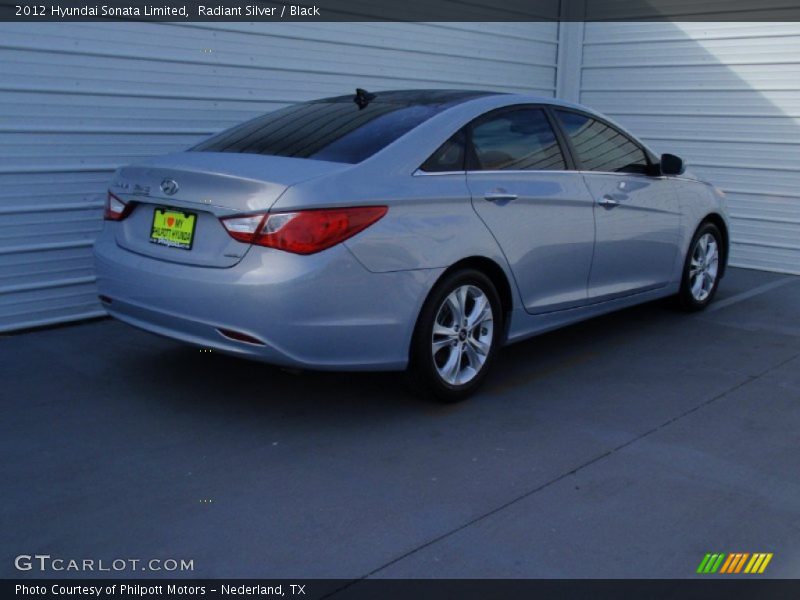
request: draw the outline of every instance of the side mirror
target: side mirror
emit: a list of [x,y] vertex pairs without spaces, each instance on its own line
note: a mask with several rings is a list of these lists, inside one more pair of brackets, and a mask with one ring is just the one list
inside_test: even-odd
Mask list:
[[680,175],[684,173],[685,169],[685,165],[683,159],[673,154],[662,154],[660,162],[661,172],[664,175]]

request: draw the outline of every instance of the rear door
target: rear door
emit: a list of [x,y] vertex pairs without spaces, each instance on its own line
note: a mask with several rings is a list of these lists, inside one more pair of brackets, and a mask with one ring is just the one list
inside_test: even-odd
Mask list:
[[554,110],[594,201],[596,232],[595,252],[589,280],[589,300],[595,302],[666,286],[671,279],[678,249],[680,214],[677,194],[672,181],[660,175],[646,151],[634,140],[610,124],[579,111]]
[[510,265],[526,310],[532,313],[542,313],[585,304],[594,242],[594,220],[592,200],[581,177],[574,171],[568,170],[569,160],[558,141],[548,114],[539,106],[517,106],[498,110],[483,116],[468,127],[469,149],[467,180],[474,208],[496,238]]

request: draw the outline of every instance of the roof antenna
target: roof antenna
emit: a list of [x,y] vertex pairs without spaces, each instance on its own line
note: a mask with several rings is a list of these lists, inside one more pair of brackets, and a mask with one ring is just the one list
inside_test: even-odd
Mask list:
[[358,106],[360,110],[365,108],[373,99],[375,99],[376,95],[365,90],[361,88],[357,88],[356,93],[353,100]]

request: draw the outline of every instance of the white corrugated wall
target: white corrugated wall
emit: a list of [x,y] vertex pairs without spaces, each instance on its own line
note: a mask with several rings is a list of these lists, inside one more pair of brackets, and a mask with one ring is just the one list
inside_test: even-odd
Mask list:
[[579,101],[606,113],[639,135],[657,151],[672,152],[686,158],[692,171],[726,190],[732,219],[732,261],[735,265],[800,274],[800,23],[641,23],[587,23],[577,27],[583,30],[582,58],[579,62]]
[[373,90],[400,88],[481,88],[554,95],[559,25],[555,23],[462,24],[318,23],[312,24],[228,23],[6,23],[0,24],[0,332],[102,315],[96,296],[90,246],[101,226],[102,196],[111,173],[117,166],[149,156],[179,150],[220,129],[291,102],[349,93],[357,86]]
[[657,149],[686,156],[693,170],[727,190],[733,219],[733,264],[796,273],[800,268],[800,23],[570,23],[560,26],[555,23],[390,24],[386,23],[229,23],[225,24],[89,23],[4,23],[0,25],[0,332],[103,314],[95,296],[90,246],[100,227],[102,196],[111,171],[121,164],[186,147],[217,130],[294,101],[350,92],[356,86],[374,89],[423,87],[482,88],[554,95],[558,79],[560,93],[610,114]]

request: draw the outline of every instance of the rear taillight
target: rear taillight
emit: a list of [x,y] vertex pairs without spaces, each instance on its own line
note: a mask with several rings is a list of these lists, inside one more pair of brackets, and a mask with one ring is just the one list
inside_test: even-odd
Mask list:
[[119,221],[128,216],[132,209],[132,204],[125,202],[109,191],[107,194],[104,213],[104,220]]
[[305,210],[293,212],[270,213],[235,217],[222,218],[221,222],[231,236],[239,241],[282,250],[298,254],[313,254],[335,245],[349,238],[373,224],[386,214],[388,206],[364,206],[358,207]]

